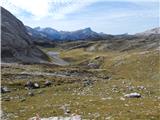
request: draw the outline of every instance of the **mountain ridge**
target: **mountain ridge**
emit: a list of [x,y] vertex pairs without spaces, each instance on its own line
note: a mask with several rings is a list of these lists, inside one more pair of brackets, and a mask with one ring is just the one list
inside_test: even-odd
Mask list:
[[52,28],[48,27],[44,28],[38,27],[32,28],[28,26],[26,26],[26,28],[29,34],[33,37],[42,38],[46,38],[53,41],[56,40],[54,41],[59,40],[77,40],[92,39],[98,39],[102,38],[100,34],[93,31],[91,31],[93,30],[89,27],[82,29],[74,31],[58,31]]
[[113,38],[113,37],[117,39],[122,38],[127,38],[131,39],[137,37],[146,37],[152,35],[160,34],[160,27],[150,29],[143,32],[138,33],[131,35],[127,33],[118,35],[114,35],[102,33],[98,33],[94,31],[89,27],[86,28],[73,31],[59,31],[50,27],[43,28],[39,27],[32,28],[27,26],[26,27],[29,35],[30,33],[31,37],[33,37],[39,39],[47,39],[53,41],[58,41],[75,40],[98,40],[103,39],[101,40],[109,39]]

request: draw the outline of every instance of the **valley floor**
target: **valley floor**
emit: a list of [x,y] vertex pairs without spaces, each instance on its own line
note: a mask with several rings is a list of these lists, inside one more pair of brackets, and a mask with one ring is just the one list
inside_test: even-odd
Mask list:
[[[66,51],[60,51],[60,57],[71,63],[65,66],[61,66],[50,64],[36,64],[32,65],[12,64],[2,64],[1,67],[2,86],[6,86],[10,91],[2,94],[1,98],[2,100],[2,110],[4,119],[17,120],[26,120],[37,115],[44,118],[55,116],[60,116],[81,115],[82,119],[93,120],[133,120],[137,119],[152,120],[158,120],[160,116],[159,112],[160,108],[160,93],[159,89],[160,83],[159,79],[160,77],[159,69],[160,65],[159,54],[159,50],[141,51],[143,50],[126,52],[89,52],[80,48]],[[28,80],[37,83],[41,87],[36,89],[27,89],[24,87]],[[142,96],[139,98],[126,98],[125,95],[134,92],[138,93]],[[50,81],[51,85],[46,87],[45,83],[46,81]]]

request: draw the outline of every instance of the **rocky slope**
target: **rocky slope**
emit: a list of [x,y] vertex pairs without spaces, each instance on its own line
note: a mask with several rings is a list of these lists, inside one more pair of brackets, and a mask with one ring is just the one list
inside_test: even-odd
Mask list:
[[46,61],[48,61],[48,56],[39,49],[34,45],[32,40],[28,34],[25,27],[24,27],[23,23],[19,20],[13,15],[8,11],[5,8],[1,7],[1,20],[2,18],[1,25],[1,52],[2,62],[13,63],[11,62],[29,63],[38,63]]
[[135,34],[138,36],[144,36],[157,35],[159,34],[160,36],[160,27],[156,27],[158,28],[152,28],[154,29],[147,30],[143,32]]
[[63,49],[69,50],[72,49],[82,48],[87,50],[88,51],[96,52],[97,51],[105,52],[110,51],[122,51],[139,50],[143,50],[158,49],[159,45],[159,42],[160,34],[154,34],[146,36],[126,35],[121,35],[113,36],[104,40],[99,40],[95,41],[91,40],[81,41],[77,41],[65,42],[58,45]]

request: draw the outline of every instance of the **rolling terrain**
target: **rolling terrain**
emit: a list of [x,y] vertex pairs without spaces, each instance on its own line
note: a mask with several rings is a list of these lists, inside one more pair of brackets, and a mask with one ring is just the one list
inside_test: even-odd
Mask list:
[[[89,52],[82,48],[78,49],[74,49],[60,52],[62,58],[71,64],[66,66],[48,65],[2,65],[2,86],[6,86],[12,91],[2,95],[2,107],[5,117],[16,120],[25,120],[38,114],[42,117],[61,116],[69,116],[73,114],[81,115],[83,119],[99,119],[103,120],[107,118],[112,119],[159,119],[159,79],[160,75],[159,70],[159,50],[156,49],[147,51],[137,50],[126,52],[119,52],[115,51],[105,52]],[[24,87],[28,80],[39,84],[40,88],[28,90]],[[140,98],[127,98],[123,96],[126,94],[133,93],[135,92],[140,93],[142,97]],[[45,86],[45,81],[51,81],[51,86]],[[65,106],[68,111],[67,115],[62,108]],[[32,92],[33,96],[29,94]]]
[[[36,46],[28,34],[21,29],[12,34],[6,28],[5,30],[6,24],[2,24],[2,38],[5,34],[12,36],[11,38],[19,37],[16,39],[2,39],[2,45],[4,41],[8,47],[12,47],[7,52],[11,53],[15,45],[16,47],[16,53],[20,54],[18,50],[23,49],[22,53],[24,57],[21,60],[20,65],[18,57],[16,56],[10,58],[11,61],[15,59],[18,60],[11,63],[5,60],[5,64],[1,64],[1,82],[2,120],[27,120],[35,116],[39,116],[43,118],[56,117],[68,117],[77,115],[81,115],[81,119],[92,120],[134,120],[138,119],[143,120],[159,120],[160,117],[159,112],[160,107],[159,103],[160,97],[160,93],[159,89],[160,83],[160,67],[159,50],[160,52],[159,42],[160,34],[156,32],[150,32],[146,34],[126,35],[119,35],[115,36],[109,35],[105,35],[105,39],[99,39],[93,40],[93,39],[56,42],[52,43],[52,45],[48,44],[49,40],[43,47],[43,38],[41,39],[42,43],[38,46]],[[40,64],[33,64],[33,62],[28,62],[31,64],[26,64],[26,57],[34,61],[34,56],[37,58],[38,53],[38,60],[50,60],[50,62],[44,62]],[[13,46],[4,40],[13,41],[19,40],[20,47],[13,43]],[[7,54],[3,50],[3,45],[2,48],[2,62]],[[23,53],[28,47],[30,47],[28,55]],[[128,97],[131,93],[138,96],[134,97]],[[24,43],[25,42],[25,48],[21,48]],[[21,31],[26,35],[21,35]]]

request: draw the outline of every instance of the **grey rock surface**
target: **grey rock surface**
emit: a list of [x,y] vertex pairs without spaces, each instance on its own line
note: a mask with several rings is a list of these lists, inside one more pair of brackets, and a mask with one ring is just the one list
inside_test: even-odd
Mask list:
[[153,35],[160,34],[160,27],[156,27],[158,28],[155,28],[148,30],[145,31],[143,32],[135,34],[141,36],[146,36]]
[[[66,117],[56,117],[42,118],[38,118],[41,120],[82,120],[81,116],[79,115],[74,115],[76,116]],[[34,118],[27,119],[30,120],[37,120],[37,117],[32,117]]]
[[13,15],[8,11],[5,8],[1,7],[1,51],[2,62],[7,63],[38,63],[48,61],[48,56],[39,49],[33,44],[32,40],[26,31],[26,29],[21,21],[19,20]]

